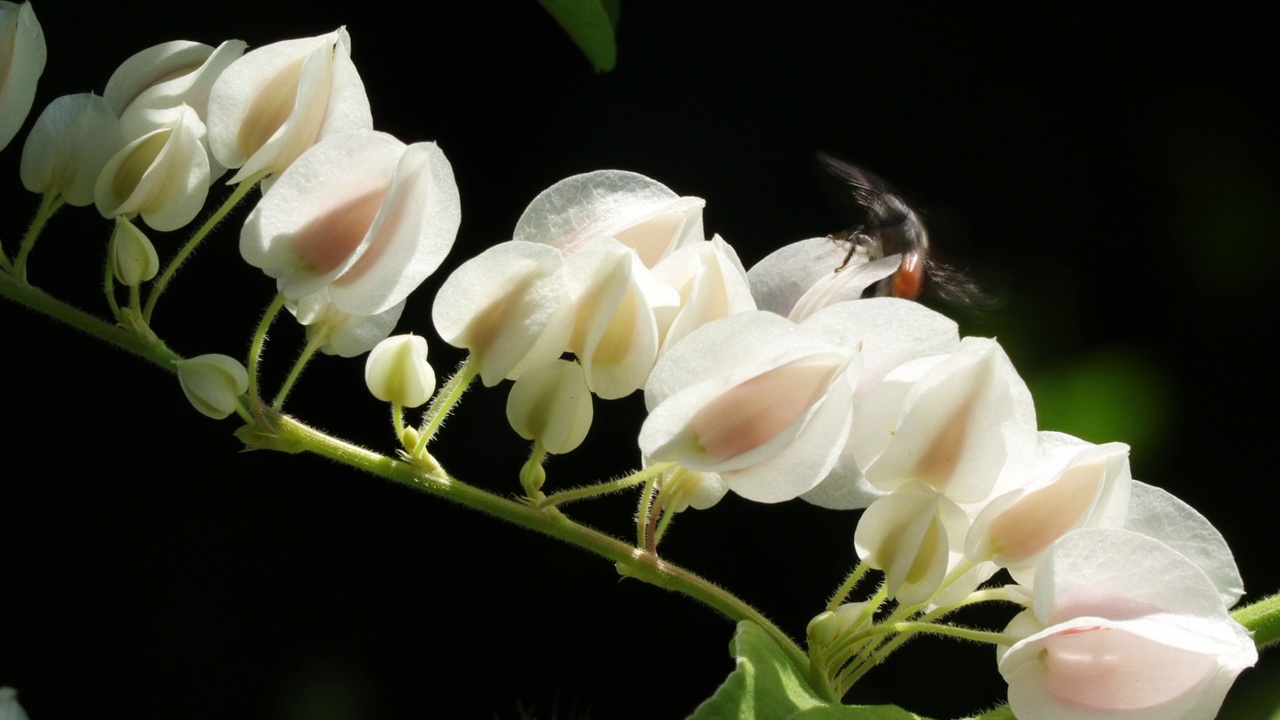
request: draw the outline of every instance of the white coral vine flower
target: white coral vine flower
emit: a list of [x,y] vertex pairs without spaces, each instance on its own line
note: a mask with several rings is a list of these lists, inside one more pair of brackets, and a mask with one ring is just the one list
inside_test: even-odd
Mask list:
[[208,98],[213,85],[224,70],[244,53],[247,44],[239,40],[227,41],[215,48],[202,43],[178,40],[164,43],[142,50],[124,61],[110,76],[102,96],[119,118],[141,109],[166,109],[185,104],[193,108],[202,120],[207,121]]
[[181,386],[187,398],[200,413],[215,419],[224,419],[235,411],[240,397],[248,390],[248,373],[240,362],[228,356],[219,354],[207,354],[176,362],[176,369]]
[[852,262],[844,264],[849,252],[843,245],[827,237],[804,240],[783,246],[760,261],[747,272],[751,290],[760,309],[770,311],[799,322],[826,306],[845,301],[859,299],[869,287],[893,274],[900,268],[901,258],[897,254],[867,263],[865,255],[855,255]]
[[[855,534],[855,546],[859,555],[868,566],[884,571],[888,595],[907,605],[928,601],[940,587],[948,572],[956,567],[963,558],[963,542],[969,527],[969,517],[957,504],[923,482],[912,481],[872,503],[860,518]],[[953,585],[949,594],[963,597],[991,572],[984,570],[985,576],[974,574],[958,587]]]
[[318,343],[320,351],[326,354],[351,358],[367,352],[391,334],[400,319],[406,304],[403,300],[385,311],[369,316],[350,314],[336,308],[329,299],[327,290],[323,290],[285,305],[300,323],[306,327],[308,342]]
[[30,3],[15,4],[11,2],[0,2],[0,149],[5,148],[17,133],[33,105],[38,80],[46,64],[46,46],[43,32]]
[[660,354],[698,327],[729,315],[756,309],[742,264],[733,248],[716,234],[711,241],[689,244],[669,256],[654,268],[654,272],[678,292],[680,304],[671,318],[659,318],[659,325],[664,331]]
[[644,391],[650,413],[641,430],[639,444],[644,456],[654,462],[673,461],[691,470],[718,473],[731,491],[757,502],[782,502],[808,491],[830,471],[849,435],[852,395],[860,363],[858,352],[827,344],[788,320],[766,312],[739,313],[703,326],[675,345],[657,364]]
[[850,443],[854,457],[870,485],[889,492],[913,480],[921,481],[960,504],[986,502],[1001,476],[1023,478],[1035,455],[1037,439],[1034,408],[1030,393],[1001,348],[993,339],[965,337],[953,354],[915,359],[888,373],[867,395],[858,407]]
[[279,291],[292,301],[325,289],[334,307],[352,315],[375,315],[401,303],[441,262],[451,248],[460,223],[459,197],[451,166],[436,144],[425,142],[407,146],[388,134],[369,131],[335,136],[308,150],[267,192],[246,221],[241,233],[240,250],[245,260],[278,280]]
[[593,419],[592,399],[581,366],[574,362],[557,359],[528,369],[512,386],[506,407],[507,418],[512,428],[524,439],[537,441],[549,454],[563,454],[577,448],[585,438]]
[[598,236],[610,236],[634,250],[644,266],[652,268],[667,256],[684,245],[705,240],[701,214],[705,201],[695,197],[681,197],[661,183],[639,174],[620,170],[601,170],[573,176],[557,183],[538,195],[518,220],[513,239],[554,245],[569,257]]
[[1128,720],[1212,720],[1236,675],[1257,662],[1257,650],[1248,632],[1229,616],[1212,582],[1198,567],[1167,545],[1130,531],[1105,528],[1086,528],[1069,533],[1053,545],[1037,572],[1033,608],[1017,616],[1004,631],[1018,640],[998,653],[999,670],[1009,685],[1009,705],[1017,717],[1029,720],[1099,720],[1122,717]]
[[96,180],[94,198],[98,210],[106,218],[141,216],[148,226],[161,231],[169,231],[183,227],[194,219],[205,203],[211,178],[209,160],[203,143],[205,128],[193,109],[185,105],[164,112],[162,124],[126,145],[110,158]]
[[417,407],[426,403],[434,392],[436,383],[435,373],[427,361],[428,348],[425,337],[408,334],[389,337],[377,344],[370,352],[366,362],[365,377],[367,387],[376,398],[405,407]]
[[59,195],[71,206],[84,206],[94,203],[96,182],[106,163],[125,143],[117,117],[104,99],[89,93],[59,97],[50,103],[37,119],[24,143],[20,169],[23,186],[34,193]]
[[1044,551],[1057,539],[1072,530],[1084,527],[1121,527],[1127,515],[1132,478],[1128,462],[1129,447],[1121,443],[1110,443],[1099,446],[1060,433],[1040,432],[1037,459],[1023,487],[1001,495],[985,505],[976,517],[966,542],[966,555],[974,561],[990,560],[1010,571],[1016,581],[1032,586],[1035,566]]
[[572,306],[563,256],[553,247],[536,243],[512,241],[497,245],[464,263],[447,278],[437,295],[432,310],[433,324],[444,340],[451,345],[469,350],[484,384],[491,387],[505,379],[517,379],[526,368],[559,358],[569,340],[573,327]]
[[[954,352],[960,345],[958,327],[954,321],[917,303],[901,299],[884,297],[836,303],[825,307],[806,317],[801,324],[824,339],[842,347],[859,349],[863,359],[863,366],[853,398],[855,409],[883,377],[896,367],[917,358]],[[846,445],[845,451],[826,479],[802,498],[810,503],[833,509],[862,509],[887,492],[871,487],[862,474],[850,447]]]
[[566,260],[575,317],[568,348],[576,355],[583,367],[588,385],[594,393],[603,399],[621,398],[644,386],[656,360],[661,340],[658,315],[679,305],[679,295],[640,261],[637,253],[611,237],[604,236],[588,243]]
[[371,110],[362,80],[350,58],[350,38],[344,27],[327,35],[275,43],[246,53],[221,73],[210,92],[208,105],[209,143],[213,155],[223,166],[240,169],[228,182],[237,183],[260,174],[276,175],[284,171],[308,148],[324,138],[350,132],[372,130]]

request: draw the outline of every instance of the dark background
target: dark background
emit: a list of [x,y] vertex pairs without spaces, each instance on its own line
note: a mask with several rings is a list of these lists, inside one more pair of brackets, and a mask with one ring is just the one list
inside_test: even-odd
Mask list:
[[[1280,229],[1274,18],[1228,14],[1128,19],[1074,5],[1031,15],[885,7],[883,3],[792,2],[755,14],[738,3],[623,3],[617,70],[599,76],[535,2],[426,3],[405,12],[382,3],[223,2],[203,14],[142,0],[75,9],[46,0],[35,4],[51,53],[31,118],[57,95],[102,89],[114,66],[139,49],[171,39],[244,39],[254,46],[348,26],[378,127],[408,142],[437,139],[455,167],[464,219],[451,260],[411,301],[400,328],[429,335],[433,365],[442,375],[462,357],[433,335],[430,299],[450,268],[509,235],[524,206],[543,188],[574,173],[609,167],[639,171],[707,202],[705,226],[733,243],[748,267],[780,244],[837,230],[846,222],[817,179],[812,152],[823,150],[863,164],[895,182],[922,207],[941,250],[1005,303],[982,317],[957,312],[967,333],[999,337],[1037,396],[1042,428],[1131,443],[1134,476],[1177,493],[1218,525],[1236,552],[1252,599],[1280,589],[1270,517],[1276,508],[1273,272]],[[148,718],[682,718],[729,673],[730,622],[685,599],[617,576],[607,562],[512,526],[310,457],[238,452],[233,420],[215,423],[190,410],[171,376],[4,302],[4,467],[0,484],[0,684],[17,686],[32,720],[112,716]],[[850,565],[856,516],[804,505],[756,506],[730,497],[710,511],[682,516],[664,545],[666,555],[735,590],[798,636]],[[237,258],[236,230],[243,208],[184,272],[157,312],[156,328],[182,354],[241,353],[273,284]],[[858,687],[851,701],[899,703],[934,718],[976,712],[1004,695],[989,649],[921,639]],[[526,449],[502,416],[504,390],[475,390],[447,426],[435,454],[462,479],[512,494]],[[394,449],[384,408],[363,390],[363,360],[321,359],[305,375],[288,408],[306,420],[387,452]],[[57,216],[32,256],[31,281],[101,313],[98,279],[109,225],[88,208]],[[589,443],[548,466],[552,489],[619,474],[634,466],[642,404],[637,397],[597,405]],[[3,238],[9,255],[38,201],[16,183],[23,132],[4,152]],[[266,350],[267,388],[273,388],[293,358],[302,333],[285,321]],[[627,535],[634,494],[581,507],[588,523]],[[1237,695],[1275,693],[1276,662],[1245,674]],[[163,256],[186,236],[151,234]]]

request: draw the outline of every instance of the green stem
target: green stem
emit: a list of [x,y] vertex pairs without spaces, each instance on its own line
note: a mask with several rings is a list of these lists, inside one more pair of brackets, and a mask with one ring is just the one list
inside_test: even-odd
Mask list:
[[53,214],[65,203],[65,199],[59,194],[53,193],[46,193],[42,197],[40,206],[20,245],[19,251],[14,262],[12,275],[25,283],[25,267],[30,253],[44,226]]
[[260,406],[262,401],[259,390],[259,369],[262,351],[265,344],[268,329],[286,302],[284,295],[278,293],[271,303],[264,312],[252,338],[248,358],[248,396],[255,407]]
[[547,497],[538,504],[538,508],[543,508],[567,503],[620,491],[647,481],[670,468],[675,463],[658,463],[620,479],[574,488],[556,493]]
[[405,432],[404,434],[405,427],[403,419],[403,407],[401,404],[392,402],[391,404],[391,411],[393,426],[398,440],[402,443],[404,442]]
[[578,524],[556,511],[545,512],[518,501],[499,496],[459,481],[442,471],[428,471],[381,455],[330,436],[285,416],[272,415],[272,425],[280,435],[298,447],[417,490],[442,497],[569,543],[613,561],[620,573],[697,599],[736,621],[750,621],[762,627],[784,651],[802,673],[807,665],[807,657],[797,644],[756,609],[730,593],[684,568],[633,547],[616,538]]
[[1254,640],[1257,647],[1261,650],[1280,641],[1280,594],[1276,594],[1235,610],[1231,614],[1233,618],[1254,634]]
[[832,596],[825,610],[834,612],[840,605],[844,603],[853,589],[866,575],[870,568],[866,564],[859,562],[848,575],[845,580]]
[[313,356],[327,340],[321,335],[317,334],[317,336],[308,340],[272,403],[273,410],[280,411],[290,391]]
[[647,546],[647,537],[648,521],[653,500],[654,491],[659,475],[652,475],[647,480],[644,491],[642,493],[636,517],[637,531],[636,548],[643,548]]
[[[540,510],[518,501],[495,495],[452,478],[442,470],[420,468],[368,450],[323,433],[284,415],[263,409],[270,420],[269,428],[260,428],[291,449],[302,449],[411,488],[447,499],[563,541],[613,561],[619,573],[685,595],[706,604],[732,620],[752,622],[762,628],[786,654],[800,673],[804,673],[808,663],[806,653],[772,621],[740,598],[688,570],[603,533],[574,522],[554,508]],[[69,306],[43,292],[7,276],[0,276],[0,294],[143,357],[170,372],[176,372],[175,362],[182,359],[157,340],[149,345],[137,336]],[[263,434],[265,448],[268,435]]]
[[143,314],[144,321],[150,323],[159,298],[180,268],[203,240],[266,174],[260,173],[240,183],[227,199],[192,236],[173,258],[157,280],[148,297]]
[[183,358],[171,350],[161,341],[153,336],[145,338],[65,303],[36,288],[7,275],[0,274],[0,295],[12,300],[145,359],[169,371],[174,371],[174,364]]
[[477,374],[479,369],[478,365],[469,355],[429,405],[420,427],[418,442],[410,454],[414,457],[421,455],[427,445]]

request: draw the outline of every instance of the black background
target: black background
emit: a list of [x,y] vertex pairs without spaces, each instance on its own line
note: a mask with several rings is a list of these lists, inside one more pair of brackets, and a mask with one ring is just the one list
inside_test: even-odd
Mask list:
[[[1252,599],[1280,587],[1270,522],[1276,506],[1273,271],[1280,232],[1274,18],[1228,14],[1125,18],[1075,5],[1023,14],[799,1],[752,13],[739,3],[623,3],[617,70],[598,76],[535,2],[425,3],[404,10],[382,3],[223,2],[202,12],[141,0],[72,9],[47,0],[36,5],[51,53],[32,116],[57,95],[102,89],[114,66],[139,49],[171,39],[244,39],[254,46],[348,26],[378,127],[407,141],[437,140],[452,162],[463,201],[463,224],[450,261],[411,301],[400,328],[429,335],[432,363],[442,375],[462,357],[433,336],[430,299],[450,268],[509,235],[524,206],[542,189],[569,174],[610,167],[639,171],[707,202],[705,226],[733,243],[748,267],[780,244],[837,230],[845,222],[816,177],[812,152],[821,149],[874,168],[920,203],[942,250],[1006,303],[983,317],[960,314],[966,333],[999,337],[1037,395],[1043,428],[1132,443],[1134,476],[1182,496],[1218,525],[1236,552]],[[617,576],[607,562],[512,526],[310,457],[239,453],[232,419],[217,424],[190,410],[172,377],[6,302],[0,372],[5,422],[0,490],[0,683],[17,686],[32,720],[102,716],[209,718],[584,718],[683,717],[731,670],[729,621],[685,599]],[[730,497],[712,510],[681,518],[663,547],[668,556],[735,590],[797,636],[851,564],[854,516],[795,503],[760,507]],[[156,328],[181,354],[241,353],[273,284],[238,258],[235,228],[243,208],[184,272],[157,312]],[[866,679],[850,700],[898,703],[935,718],[975,712],[1004,695],[989,649],[922,639]],[[447,426],[435,454],[461,478],[511,494],[526,449],[502,418],[505,391],[475,390]],[[288,408],[300,417],[386,452],[393,450],[385,409],[363,391],[363,360],[322,359],[305,375]],[[32,254],[31,281],[101,313],[100,264],[109,225],[89,209],[63,211]],[[642,404],[637,397],[596,406],[596,424],[584,448],[549,465],[551,488],[618,474],[634,465]],[[38,201],[16,182],[23,133],[4,152],[3,240],[9,256]],[[587,522],[625,536],[635,501],[632,494],[581,508]],[[268,388],[286,371],[302,335],[287,321],[275,331],[265,359]],[[1080,412],[1078,376],[1107,370],[1111,383]],[[1266,663],[1242,682],[1267,691]],[[163,255],[185,236],[151,234]]]

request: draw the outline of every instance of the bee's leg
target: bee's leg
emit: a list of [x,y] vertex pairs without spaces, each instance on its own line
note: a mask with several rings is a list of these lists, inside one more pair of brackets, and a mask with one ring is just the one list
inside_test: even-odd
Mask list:
[[863,226],[859,226],[839,235],[828,235],[828,238],[834,242],[846,242],[850,245],[843,262],[836,268],[834,272],[839,272],[849,265],[849,263],[859,247],[868,243],[870,239],[863,231]]

